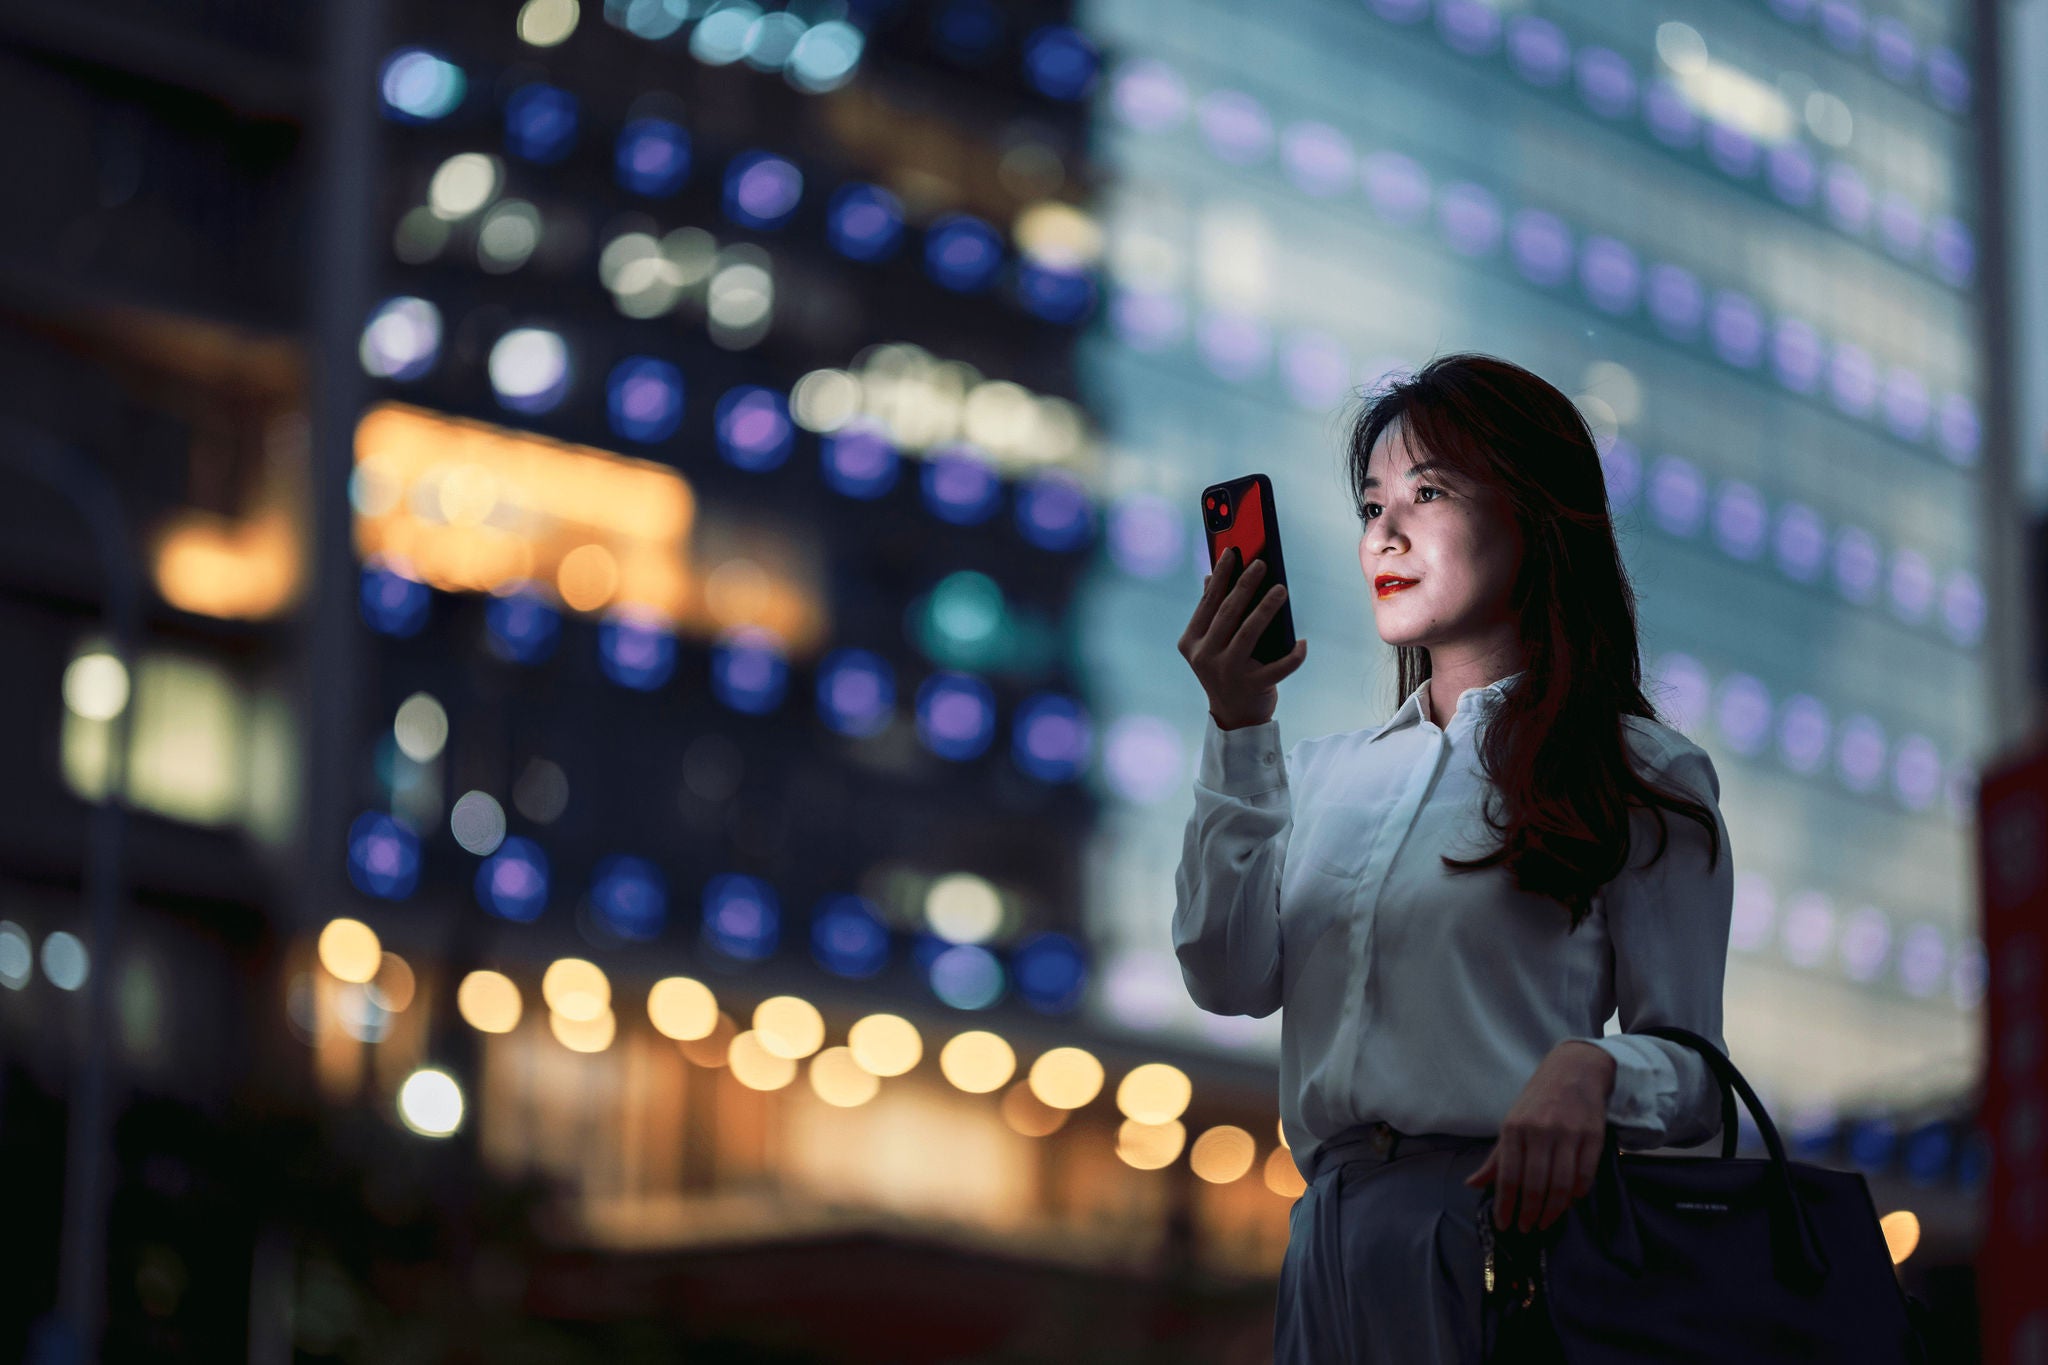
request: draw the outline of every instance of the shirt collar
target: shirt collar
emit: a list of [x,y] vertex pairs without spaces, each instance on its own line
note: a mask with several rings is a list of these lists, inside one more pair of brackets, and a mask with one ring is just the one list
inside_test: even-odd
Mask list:
[[[1410,693],[1393,717],[1367,735],[1367,743],[1406,724],[1421,721],[1423,713],[1423,695],[1430,682],[1426,680]],[[1526,668],[1510,674],[1483,688],[1473,690],[1478,694],[1481,704],[1489,706],[1498,703],[1526,673]]]

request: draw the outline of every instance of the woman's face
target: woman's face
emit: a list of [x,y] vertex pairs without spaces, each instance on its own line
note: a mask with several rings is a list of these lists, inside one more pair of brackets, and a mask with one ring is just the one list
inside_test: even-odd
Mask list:
[[[1364,527],[1358,550],[1380,637],[1389,645],[1427,648],[1441,673],[1446,653],[1469,658],[1484,658],[1515,638],[1517,626],[1508,606],[1523,552],[1522,536],[1510,510],[1497,497],[1452,476],[1448,467],[1416,468],[1429,462],[1406,443],[1405,424],[1397,418],[1382,434],[1370,454],[1360,514]],[[1413,580],[1413,585],[1383,595],[1375,580],[1389,574]]]

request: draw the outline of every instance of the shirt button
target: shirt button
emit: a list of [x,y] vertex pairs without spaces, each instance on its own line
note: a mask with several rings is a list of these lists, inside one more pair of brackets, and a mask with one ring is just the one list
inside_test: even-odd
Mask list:
[[1267,766],[1272,766],[1276,761],[1276,755],[1271,752],[1266,752],[1261,755],[1261,762]]

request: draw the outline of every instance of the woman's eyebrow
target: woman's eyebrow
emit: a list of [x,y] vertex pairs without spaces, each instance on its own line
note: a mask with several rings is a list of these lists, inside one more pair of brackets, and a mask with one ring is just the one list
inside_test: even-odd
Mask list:
[[[1411,479],[1425,472],[1434,471],[1450,472],[1450,466],[1444,462],[1428,461],[1416,465],[1410,468],[1406,476]],[[1376,487],[1380,483],[1376,477],[1369,476],[1362,480],[1362,487]]]

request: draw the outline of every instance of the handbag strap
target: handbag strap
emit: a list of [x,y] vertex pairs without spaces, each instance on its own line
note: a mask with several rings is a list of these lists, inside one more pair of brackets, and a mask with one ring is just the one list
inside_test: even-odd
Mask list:
[[1665,1038],[1688,1047],[1701,1055],[1721,1092],[1723,1127],[1722,1157],[1731,1159],[1735,1154],[1737,1132],[1735,1102],[1738,1093],[1754,1118],[1773,1160],[1779,1162],[1786,1160],[1782,1142],[1759,1097],[1725,1053],[1700,1034],[1678,1026],[1656,1025],[1631,1031]]
[[[1736,1091],[1709,1059],[1709,1073],[1715,1081],[1720,1094],[1721,1106],[1721,1158],[1730,1160],[1736,1156],[1739,1136]],[[1664,1037],[1703,1053],[1727,1059],[1705,1037],[1679,1027],[1659,1025],[1636,1029],[1631,1032]],[[1752,1114],[1761,1109],[1759,1105],[1752,1108]],[[1727,1069],[1734,1071],[1731,1061]]]
[[[1735,1144],[1734,1099],[1739,1095],[1756,1123],[1768,1151],[1775,1185],[1793,1226],[1798,1254],[1794,1263],[1816,1280],[1828,1274],[1829,1262],[1811,1226],[1807,1212],[1791,1180],[1789,1160],[1780,1135],[1757,1094],[1730,1059],[1710,1041],[1695,1032],[1676,1026],[1651,1026],[1630,1031],[1662,1037],[1691,1048],[1702,1056],[1722,1091],[1724,1132],[1723,1159],[1732,1158]],[[1615,1192],[1622,1200],[1620,1215],[1626,1222],[1633,1223],[1633,1212],[1620,1177],[1617,1144],[1610,1139],[1607,1156],[1613,1158]]]

